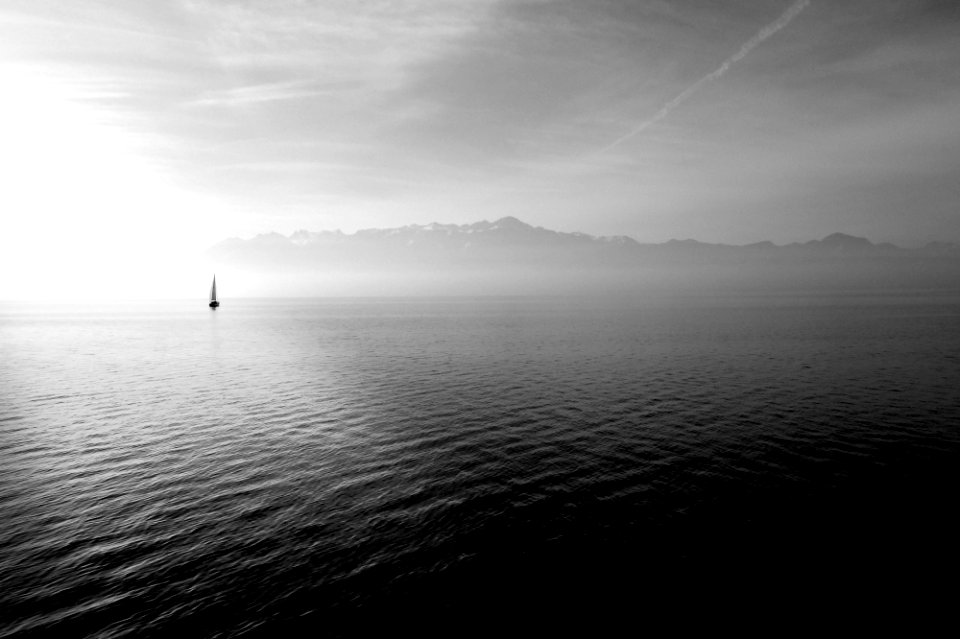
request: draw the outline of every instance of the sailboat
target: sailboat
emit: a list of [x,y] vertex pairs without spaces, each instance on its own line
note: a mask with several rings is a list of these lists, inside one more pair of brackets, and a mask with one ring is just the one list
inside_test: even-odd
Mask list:
[[216,282],[215,275],[214,275],[211,289],[210,294],[210,298],[209,307],[216,309],[220,304],[218,300],[217,301]]

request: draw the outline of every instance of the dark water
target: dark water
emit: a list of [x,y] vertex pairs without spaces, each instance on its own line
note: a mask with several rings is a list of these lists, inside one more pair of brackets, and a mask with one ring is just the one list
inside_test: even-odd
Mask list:
[[960,302],[957,296],[658,297],[639,300],[229,301],[215,313],[198,302],[90,307],[3,305],[0,320],[0,636],[381,636],[384,629],[458,635],[553,634],[615,620],[685,620],[707,611],[734,619],[774,606],[789,619],[833,607],[874,616],[917,592],[935,610],[944,575],[955,584],[960,526],[954,523],[960,474]]

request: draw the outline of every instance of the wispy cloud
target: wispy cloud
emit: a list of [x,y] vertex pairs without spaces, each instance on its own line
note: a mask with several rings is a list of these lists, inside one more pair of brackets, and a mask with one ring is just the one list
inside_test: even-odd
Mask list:
[[320,3],[256,1],[240,5],[195,0],[185,3],[190,18],[202,26],[207,35],[208,51],[227,72],[261,75],[293,74],[298,77],[346,78],[373,87],[390,88],[411,65],[441,54],[448,44],[477,27],[488,2],[427,4],[414,0],[370,4],[339,0]]
[[742,45],[736,53],[725,60],[717,69],[696,81],[667,103],[651,117],[645,120],[627,133],[598,150],[597,153],[604,153],[635,137],[665,118],[676,108],[699,90],[702,86],[719,78],[735,64],[748,55],[752,50],[785,27],[809,5],[809,0],[798,0],[785,11],[778,19],[762,28],[759,32]]
[[336,89],[323,89],[316,87],[312,81],[293,81],[251,85],[210,92],[195,100],[193,104],[204,106],[230,106],[300,99],[335,94]]

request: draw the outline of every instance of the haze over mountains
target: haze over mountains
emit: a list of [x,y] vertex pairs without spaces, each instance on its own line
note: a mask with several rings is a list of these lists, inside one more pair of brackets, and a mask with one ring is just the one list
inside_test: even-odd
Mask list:
[[767,241],[739,246],[676,239],[662,244],[641,244],[626,236],[596,237],[581,233],[565,233],[529,225],[511,216],[464,225],[434,223],[385,229],[365,229],[349,235],[338,231],[298,231],[289,236],[271,232],[247,240],[231,238],[208,250],[220,272],[236,273],[240,295],[486,295],[593,293],[624,293],[632,291],[761,290],[789,291],[866,289],[871,290],[957,288],[960,281],[960,245],[935,242],[918,249],[905,249],[889,244],[875,244],[865,238],[835,233],[818,240],[779,246]]

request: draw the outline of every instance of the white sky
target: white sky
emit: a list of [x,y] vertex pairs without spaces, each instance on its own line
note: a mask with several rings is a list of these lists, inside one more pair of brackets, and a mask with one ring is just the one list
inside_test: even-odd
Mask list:
[[805,241],[839,231],[909,246],[933,240],[960,241],[960,3],[875,0],[594,1],[225,1],[185,0],[174,2],[0,0],[0,298],[112,296],[119,287],[148,295],[193,295],[199,270],[207,287],[202,249],[221,239],[274,230],[386,227],[434,221],[464,223],[513,215],[534,225],[656,242],[676,237],[728,243]]

